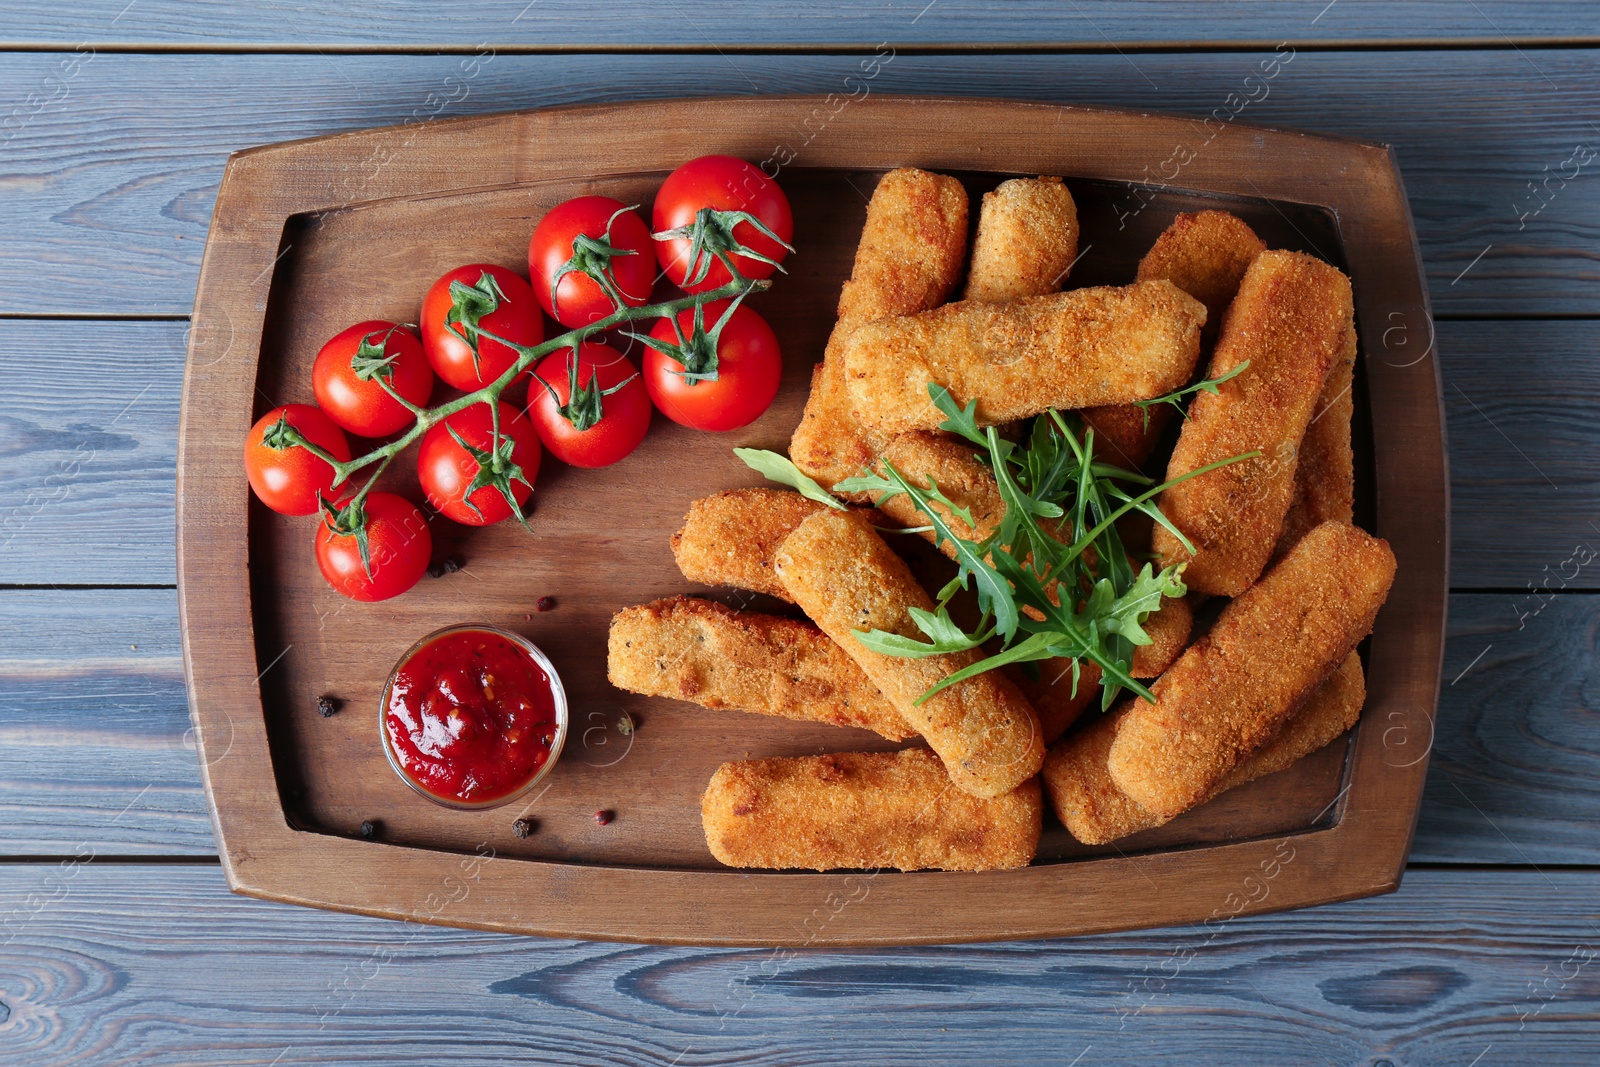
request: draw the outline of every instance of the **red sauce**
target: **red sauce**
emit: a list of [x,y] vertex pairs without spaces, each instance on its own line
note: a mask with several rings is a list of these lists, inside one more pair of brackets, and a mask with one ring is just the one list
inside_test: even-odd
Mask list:
[[471,630],[445,634],[420,648],[396,670],[383,720],[394,759],[407,777],[428,793],[456,802],[485,803],[507,796],[528,782],[547,763],[557,732],[555,700],[550,678],[525,649],[493,631]]

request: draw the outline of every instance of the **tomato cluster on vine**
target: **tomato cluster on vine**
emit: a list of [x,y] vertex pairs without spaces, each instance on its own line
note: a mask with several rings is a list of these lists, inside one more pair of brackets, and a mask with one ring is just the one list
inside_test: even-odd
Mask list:
[[[667,177],[653,204],[654,233],[634,207],[603,196],[582,196],[557,205],[540,220],[529,241],[529,280],[502,265],[472,262],[444,273],[424,294],[418,325],[368,319],[340,331],[321,348],[311,368],[315,404],[282,404],[259,418],[245,439],[245,464],[250,486],[263,505],[287,515],[321,514],[314,547],[320,569],[333,588],[358,601],[384,600],[411,588],[427,570],[433,547],[426,513],[403,496],[372,489],[391,460],[415,441],[418,482],[432,512],[467,526],[484,526],[514,518],[525,524],[544,449],[571,466],[594,468],[620,462],[644,440],[655,409],[690,429],[721,432],[748,425],[769,408],[781,382],[781,353],[774,330],[742,300],[765,287],[791,248],[793,217],[787,198],[773,180],[749,162],[708,155],[686,163]],[[644,344],[643,373],[604,336],[609,329]],[[659,275],[687,294],[651,303]],[[437,378],[460,395],[432,407]],[[645,318],[655,320],[647,334],[618,328]],[[521,408],[502,399],[514,386],[527,392]],[[349,435],[379,443],[353,456]],[[547,338],[545,315],[566,329]]]

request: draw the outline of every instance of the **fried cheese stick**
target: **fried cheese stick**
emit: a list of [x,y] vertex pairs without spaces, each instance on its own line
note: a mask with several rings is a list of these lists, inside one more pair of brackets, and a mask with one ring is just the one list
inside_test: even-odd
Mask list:
[[[1077,840],[1090,845],[1104,844],[1166,823],[1169,819],[1145,810],[1118,788],[1106,765],[1122,716],[1121,711],[1103,717],[1067,740],[1051,748],[1041,774],[1049,800],[1060,821]],[[1272,738],[1229,772],[1200,803],[1235,787],[1282,770],[1333,741],[1356,723],[1366,696],[1359,655],[1352,653],[1335,673],[1317,689]]]
[[1044,752],[1038,717],[1010,680],[992,670],[951,685],[919,705],[915,701],[932,686],[983,658],[977,649],[916,659],[886,656],[870,650],[856,638],[856,632],[876,629],[921,638],[907,609],[933,610],[934,604],[907,567],[860,515],[830,510],[807,518],[780,546],[774,562],[778,577],[797,604],[854,659],[908,722],[943,759],[956,787],[979,797],[999,796],[1038,772]]
[[608,639],[608,676],[611,684],[631,692],[691,701],[709,708],[737,710],[871,730],[895,742],[915,736],[902,717],[837,644],[808,622],[752,612],[737,612],[717,602],[679,596],[625,609],[613,616]]
[[979,425],[1001,424],[1056,408],[1079,408],[1151,398],[1186,385],[1197,361],[1204,306],[1167,281],[1153,281],[1122,287],[1089,288],[1006,303],[960,302],[918,314],[871,322],[852,333],[842,346],[850,402],[857,418],[871,431],[886,437],[913,430],[931,430],[947,419],[928,398],[929,383],[944,385],[961,406],[976,400]]
[[1353,382],[1356,353],[1356,336],[1353,324],[1348,332],[1344,353],[1329,372],[1317,401],[1316,409],[1302,439],[1297,458],[1291,503],[1272,559],[1281,559],[1309,530],[1326,521],[1353,522],[1354,499],[1353,452],[1351,438],[1353,411]]
[[961,275],[966,243],[968,198],[960,183],[953,178],[904,167],[885,174],[872,195],[850,278],[844,285],[838,307],[838,321],[828,341],[822,361],[813,372],[811,391],[800,423],[791,440],[789,454],[796,466],[826,487],[858,473],[876,454],[876,444],[854,416],[846,387],[842,349],[845,339],[860,325],[880,318],[907,315],[943,304]]
[[693,502],[682,526],[671,538],[672,551],[681,572],[687,579],[709,585],[730,586],[791,600],[771,567],[778,546],[805,518],[827,507],[791,491],[766,488],[748,488],[720,492]]
[[1160,817],[1173,817],[1202,800],[1247,756],[1275,735],[1293,711],[1338,667],[1368,633],[1393,581],[1396,561],[1387,543],[1352,526],[1328,522],[1314,529],[1276,567],[1226,607],[1209,633],[1191,646],[1152,688],[1156,702],[1132,701],[1107,758],[1111,778],[1136,803]]
[[[1267,247],[1244,222],[1228,212],[1208,210],[1178,215],[1141,260],[1136,277],[1138,281],[1167,279],[1206,306],[1207,314],[1201,342],[1208,350],[1216,337],[1223,318],[1252,259]],[[1132,404],[1087,409],[1081,413],[1107,448],[1107,457],[1137,470],[1147,460],[1175,411],[1167,404],[1146,411]]]
[[1155,528],[1151,545],[1164,565],[1188,562],[1184,580],[1191,589],[1211,595],[1236,596],[1257,579],[1277,544],[1292,493],[1297,452],[1331,366],[1345,352],[1353,315],[1350,281],[1337,269],[1307,254],[1268,250],[1253,260],[1227,313],[1207,376],[1215,378],[1248,360],[1249,368],[1219,387],[1219,394],[1200,393],[1193,401],[1167,469],[1168,480],[1213,462],[1257,450],[1258,456],[1206,473],[1167,489],[1159,499],[1160,510],[1195,544],[1192,555],[1164,526]]
[[719,862],[734,867],[825,870],[837,868],[982,871],[1025,867],[1034,858],[1041,833],[1042,801],[1037,778],[1029,778],[1016,788],[992,798],[977,798],[956,788],[937,757],[923,748],[884,753],[847,753],[724,763],[714,774],[702,799],[702,823],[709,849]]
[[979,222],[963,299],[992,302],[1012,301],[1058,291],[1078,253],[1079,227],[1074,199],[1060,177],[1008,179],[982,198]]
[[[826,508],[791,491],[756,488],[721,492],[694,502],[682,528],[672,538],[673,553],[684,576],[702,584],[740,588],[790,600],[788,592],[777,582],[772,560],[778,546],[805,518]],[[1038,663],[1039,680],[1030,679],[1021,666],[1001,669],[1021,689],[1038,714],[1046,745],[1059,737],[1098,694],[1099,670],[1090,662],[1083,663],[1077,692],[1071,688],[1070,660],[1054,659]],[[972,507],[975,519],[984,512],[985,491],[999,502],[992,476],[974,460],[972,452],[949,438],[917,434],[928,439],[926,455],[915,449],[896,452],[892,443],[889,453],[907,464],[907,469],[935,470],[938,483],[959,505]],[[1153,644],[1136,648],[1131,670],[1136,678],[1157,678],[1181,653],[1192,625],[1192,612],[1186,602],[1169,600],[1144,623]],[[882,511],[897,521],[920,522],[914,507],[905,513],[889,500]],[[952,516],[952,525],[980,538],[993,530],[993,525],[972,529]],[[832,685],[849,686],[848,678],[830,677]],[[960,487],[963,475],[971,493],[965,500]],[[880,512],[866,508],[862,512],[871,522]]]

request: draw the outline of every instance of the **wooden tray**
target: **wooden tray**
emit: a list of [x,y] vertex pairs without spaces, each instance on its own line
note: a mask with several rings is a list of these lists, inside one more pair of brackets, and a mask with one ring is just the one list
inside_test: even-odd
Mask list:
[[[871,97],[690,100],[544,110],[360,132],[243,151],[228,162],[201,271],[185,385],[178,470],[178,555],[186,669],[223,865],[234,890],[271,899],[425,922],[570,937],[718,944],[884,944],[1043,937],[1226,918],[1383,893],[1398,886],[1421,794],[1439,680],[1446,598],[1448,501],[1440,394],[1424,283],[1403,188],[1391,153],[1382,146],[1177,117],[1012,102]],[[708,855],[699,826],[699,792],[723,759],[885,747],[872,735],[631,696],[605,682],[605,628],[615,609],[695,588],[676,572],[667,543],[694,497],[761,480],[730,455],[732,445],[785,448],[822,349],[877,175],[900,164],[959,174],[976,196],[1010,174],[1064,174],[1078,202],[1084,230],[1073,285],[1128,282],[1137,259],[1178,210],[1220,205],[1243,215],[1271,245],[1315,251],[1349,271],[1355,286],[1362,352],[1357,431],[1365,524],[1392,542],[1400,577],[1367,648],[1369,701],[1355,738],[1114,849],[1085,849],[1052,825],[1034,867],[1005,873],[780,873],[725,870]],[[535,538],[509,525],[478,531],[435,522],[435,557],[459,552],[468,566],[380,606],[349,603],[326,587],[312,561],[313,520],[278,517],[250,500],[239,455],[247,427],[269,405],[311,399],[308,368],[322,340],[363,317],[414,320],[423,290],[443,270],[476,259],[525,270],[527,237],[544,210],[571,196],[595,191],[648,205],[661,178],[686,157],[710,152],[779,162],[798,226],[789,275],[753,302],[780,334],[786,381],[774,407],[751,428],[725,435],[699,435],[658,419],[643,448],[613,469],[580,473],[547,459],[536,489]],[[521,806],[469,814],[429,805],[393,776],[378,745],[376,701],[396,657],[425,631],[469,620],[509,626],[541,643],[561,670],[574,710],[566,754],[528,810],[540,828],[525,841],[512,835]],[[408,462],[390,473],[396,489],[420,500]],[[345,710],[324,720],[314,707],[323,692],[341,697]],[[615,729],[623,711],[640,725],[629,739]],[[539,596],[555,597],[554,612],[532,613]],[[380,824],[374,840],[358,835],[364,819]]]

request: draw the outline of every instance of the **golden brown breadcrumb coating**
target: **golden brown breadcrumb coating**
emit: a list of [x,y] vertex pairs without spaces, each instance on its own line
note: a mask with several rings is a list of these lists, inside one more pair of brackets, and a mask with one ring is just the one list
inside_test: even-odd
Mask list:
[[791,491],[766,488],[749,488],[720,492],[693,502],[682,526],[671,538],[671,547],[680,570],[687,579],[709,585],[730,586],[790,600],[773,571],[771,562],[778,545],[808,516],[827,507]]
[[1078,253],[1079,229],[1075,202],[1059,176],[1010,179],[983,196],[964,299],[995,302],[1016,300],[1059,291]]
[[1025,867],[1035,857],[1041,832],[1042,800],[1037,778],[1029,778],[1016,788],[993,798],[977,798],[954,787],[939,759],[924,748],[885,753],[849,753],[724,763],[714,774],[702,799],[702,822],[709,849],[717,860],[732,867],[823,869],[839,868],[980,871]]
[[[1124,712],[1119,708],[1049,750],[1041,775],[1049,801],[1061,822],[1075,838],[1086,844],[1098,845],[1165,824],[1169,819],[1153,814],[1136,803],[1118,787],[1108,771],[1107,760]],[[1279,733],[1236,766],[1200,803],[1229,789],[1282,770],[1334,740],[1355,725],[1365,699],[1364,679],[1358,654],[1353,653],[1284,724]]]
[[886,437],[913,430],[931,430],[947,419],[928,398],[929,383],[944,385],[961,406],[976,400],[979,425],[999,424],[1058,408],[1077,408],[1152,398],[1187,384],[1198,357],[1204,306],[1168,282],[1155,280],[1124,287],[1089,288],[1007,303],[959,302],[919,314],[871,322],[852,333],[843,345],[846,383],[855,415],[867,429]]
[[[1137,281],[1166,279],[1207,306],[1207,318],[1202,334],[1202,344],[1207,350],[1216,337],[1226,309],[1252,259],[1267,247],[1243,221],[1227,212],[1208,210],[1195,213],[1182,213],[1157,240],[1138,265]],[[1144,464],[1176,411],[1165,405],[1151,408],[1148,412],[1132,404],[1085,409],[1081,414],[1094,427],[1109,460],[1138,469]]]
[[1235,297],[1242,279],[1251,263],[1267,247],[1248,225],[1231,213],[1205,209],[1196,213],[1182,213],[1158,238],[1150,250],[1141,260],[1136,277],[1140,281],[1167,279],[1205,305],[1208,313],[1206,332],[1208,340],[1216,338],[1226,309]]
[[1213,462],[1255,451],[1260,455],[1190,479],[1165,491],[1158,502],[1162,511],[1195,545],[1192,554],[1164,527],[1154,529],[1152,544],[1163,565],[1189,562],[1183,579],[1191,589],[1211,595],[1236,596],[1257,579],[1277,544],[1292,493],[1297,452],[1329,370],[1345,350],[1353,316],[1350,282],[1339,270],[1301,252],[1267,251],[1252,262],[1227,313],[1207,377],[1215,378],[1248,360],[1249,368],[1219,387],[1219,394],[1200,393],[1193,401],[1167,469],[1168,480]]
[[1327,522],[1309,533],[1286,558],[1225,608],[1211,630],[1187,650],[1152,687],[1156,702],[1133,701],[1111,750],[1108,765],[1116,784],[1142,807],[1168,818],[1198,803],[1245,757],[1275,735],[1289,715],[1333,672],[1368,633],[1394,579],[1395,559],[1387,543],[1351,526]]
[[843,342],[856,327],[881,318],[911,314],[939,306],[952,291],[962,272],[967,232],[967,195],[959,182],[949,177],[904,167],[884,174],[872,196],[850,279],[844,284],[838,307],[838,321],[828,341],[822,361],[813,372],[811,391],[800,423],[791,440],[789,454],[795,466],[827,487],[856,474],[875,457],[877,444],[853,416],[844,377]]
[[1037,715],[1009,680],[992,670],[956,683],[920,704],[915,702],[932,686],[983,657],[978,649],[917,659],[887,656],[871,651],[856,639],[856,632],[876,629],[922,639],[907,609],[933,610],[933,603],[903,562],[860,515],[830,510],[807,518],[780,546],[775,561],[778,576],[796,603],[843,648],[944,761],[957,787],[978,796],[997,796],[1037,773],[1044,751]]
[[1354,464],[1351,434],[1354,409],[1353,389],[1357,339],[1352,322],[1342,357],[1336,360],[1325,381],[1298,452],[1292,496],[1273,559],[1281,559],[1311,529],[1325,521],[1352,522],[1354,511]]
[[804,621],[750,612],[737,612],[719,603],[688,597],[673,597],[622,610],[613,617],[608,640],[608,677],[612,684],[629,692],[687,700],[709,708],[736,710],[865,729],[899,742],[915,733],[843,649],[814,626]]
[[1042,738],[1046,745],[1052,744],[1065,734],[1091,706],[1098,707],[1101,699],[1100,668],[1090,660],[1082,660],[1075,690],[1072,672],[1072,660],[1062,658],[1039,661],[1031,665],[1035,670],[1031,672],[1019,665],[1002,669],[1034,708],[1040,720]]
[[1152,644],[1135,647],[1131,668],[1131,675],[1139,680],[1159,677],[1178,659],[1187,645],[1193,623],[1193,610],[1184,598],[1165,598],[1160,602],[1160,607],[1145,620],[1143,628],[1152,639]]

